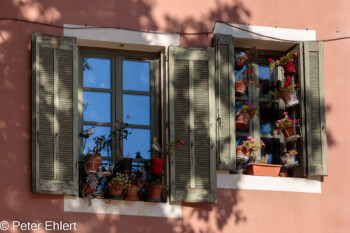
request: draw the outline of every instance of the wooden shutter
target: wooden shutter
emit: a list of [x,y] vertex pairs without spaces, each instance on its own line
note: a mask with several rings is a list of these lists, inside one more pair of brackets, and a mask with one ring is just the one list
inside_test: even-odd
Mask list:
[[234,82],[234,72],[233,68],[234,58],[234,54],[233,37],[230,35],[224,35],[216,34],[214,37],[214,44],[216,55],[216,83],[217,123],[217,169],[234,171],[236,170],[235,137],[235,105]]
[[32,40],[32,150],[32,189],[34,193],[40,193],[72,195],[78,195],[77,154],[77,89],[78,85],[77,72],[77,44],[75,38],[51,36],[34,33]]
[[306,127],[307,149],[308,176],[323,175],[328,175],[327,154],[327,148],[325,110],[324,82],[323,67],[324,54],[323,53],[323,42],[304,42],[304,58],[305,66],[304,68],[306,108],[305,107],[306,115]]
[[205,49],[193,48],[183,48],[170,46],[169,49],[169,80],[170,134],[170,141],[176,141],[179,137],[185,141],[185,146],[178,147],[174,154],[170,158],[171,180],[171,201],[200,202],[216,202],[216,163],[215,96],[215,90],[214,53],[212,48]]

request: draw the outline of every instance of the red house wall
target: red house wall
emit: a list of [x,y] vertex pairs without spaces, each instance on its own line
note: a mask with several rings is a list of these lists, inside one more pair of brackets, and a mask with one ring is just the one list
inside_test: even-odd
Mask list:
[[[29,222],[42,222],[46,220],[77,222],[78,232],[244,232],[278,233],[283,232],[324,233],[328,232],[345,233],[350,232],[350,182],[348,181],[350,158],[347,147],[350,125],[347,118],[350,114],[349,93],[350,79],[346,76],[350,58],[350,40],[342,40],[325,43],[324,60],[328,154],[329,176],[324,178],[322,185],[322,194],[315,194],[269,191],[239,190],[218,189],[218,201],[217,205],[203,204],[187,204],[182,207],[182,219],[64,212],[62,196],[40,195],[31,193],[31,35],[35,32],[58,35],[63,35],[63,29],[3,19],[14,18],[59,25],[68,24],[120,27],[133,29],[169,32],[186,32],[211,31],[214,21],[294,29],[316,30],[318,40],[340,37],[350,36],[350,22],[348,18],[350,2],[346,0],[339,0],[335,2],[323,0],[296,0],[292,1],[276,0],[232,0],[218,0],[214,1],[198,0],[131,0],[102,0],[98,1],[84,0],[69,1],[7,0],[0,0],[0,162],[0,220]],[[181,36],[180,41],[181,46],[211,46],[211,35]]]

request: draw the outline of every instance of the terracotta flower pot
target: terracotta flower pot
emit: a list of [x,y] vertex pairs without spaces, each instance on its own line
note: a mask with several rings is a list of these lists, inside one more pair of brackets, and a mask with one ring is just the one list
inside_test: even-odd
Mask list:
[[280,172],[279,175],[281,177],[288,177],[288,173],[286,172]]
[[161,198],[161,194],[164,186],[160,184],[151,184],[147,186],[147,190],[148,198],[154,200],[160,200]]
[[134,201],[138,200],[138,192],[140,189],[138,185],[131,185],[127,187],[126,188],[126,193],[125,200],[130,200]]
[[279,95],[282,100],[284,101],[286,109],[287,108],[289,108],[294,106],[298,104],[299,104],[298,95],[297,97],[297,93],[296,91],[292,91],[290,92],[283,92]]
[[290,127],[286,127],[282,129],[281,130],[285,138],[285,140],[286,142],[291,141],[293,141],[297,139],[298,137],[299,139],[299,135],[296,134],[296,130],[295,126],[288,126]]
[[284,72],[285,75],[294,74],[296,71],[294,67],[294,65],[293,61],[289,61],[283,66]]
[[109,195],[112,196],[121,196],[123,194],[124,186],[122,184],[116,183],[108,183],[108,187]]
[[236,158],[237,162],[241,163],[242,162],[244,163],[248,161],[249,160],[250,150],[248,150],[242,146],[237,146],[236,149]]
[[244,130],[248,127],[249,121],[251,118],[250,114],[246,113],[239,113],[237,117],[236,124],[236,129],[240,130]]
[[102,161],[102,158],[99,156],[91,156],[87,158],[85,162],[86,169],[86,173],[91,173],[95,174],[96,173],[99,166]]
[[282,166],[283,165],[267,164],[261,164],[251,163],[253,164],[248,164],[247,169],[247,173],[248,175],[267,176],[275,176],[275,177],[279,176],[280,170]]
[[239,71],[240,70],[242,69],[248,57],[248,55],[246,53],[242,52],[235,52],[235,64],[234,62],[235,66],[235,70]]
[[160,158],[154,158],[152,159],[151,159],[150,163],[151,167],[151,171],[153,175],[161,175],[162,173],[164,161],[164,159]]
[[245,91],[246,91],[246,87],[247,87],[245,82],[241,80],[237,81],[235,83],[235,93],[240,96],[244,95]]

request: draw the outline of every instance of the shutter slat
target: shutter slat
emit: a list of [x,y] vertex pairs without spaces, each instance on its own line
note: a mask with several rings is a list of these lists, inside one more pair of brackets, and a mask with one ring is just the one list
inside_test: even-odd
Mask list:
[[77,125],[77,77],[77,44],[74,38],[51,36],[35,33],[33,36],[33,70],[33,105],[32,109],[33,113],[33,131],[32,136],[33,140],[32,165],[33,163],[32,190],[36,193],[43,193],[67,195],[78,195],[77,158]]
[[235,100],[233,88],[234,79],[233,62],[234,62],[233,55],[234,57],[233,37],[229,35],[224,35],[216,34],[214,37],[214,42],[216,50],[216,83],[217,95],[216,93],[217,101],[217,117],[220,121],[217,129],[218,141],[217,159],[218,169],[225,170],[236,171],[235,139],[235,106],[234,108]]
[[323,43],[319,42],[306,42],[304,45],[305,75],[305,79],[306,113],[306,125],[307,147],[308,171],[308,176],[323,175],[328,175],[327,154],[327,148],[325,124],[325,109],[324,92],[323,69]]

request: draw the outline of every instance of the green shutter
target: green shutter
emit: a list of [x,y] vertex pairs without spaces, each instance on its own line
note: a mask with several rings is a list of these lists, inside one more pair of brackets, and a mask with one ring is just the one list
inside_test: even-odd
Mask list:
[[176,141],[179,137],[185,141],[185,146],[180,146],[170,158],[171,180],[171,201],[200,202],[216,202],[216,158],[215,105],[215,87],[214,56],[213,49],[183,48],[170,46],[169,51],[169,96],[170,118],[170,141]]
[[323,49],[323,42],[304,42],[304,59],[305,65],[304,70],[305,74],[304,76],[305,80],[306,116],[306,128],[307,148],[308,176],[323,175],[328,175],[327,154],[326,124],[325,115],[325,107],[324,84],[323,62],[324,58]]
[[235,105],[234,84],[234,72],[233,68],[234,58],[234,54],[233,37],[230,35],[224,35],[216,34],[214,37],[214,44],[216,55],[216,84],[217,122],[217,170],[225,170],[236,171],[235,139]]
[[76,101],[78,84],[77,73],[77,46],[76,39],[72,38],[43,35],[35,32],[32,39],[32,189],[34,193],[40,193],[72,195],[78,195],[77,154],[77,99]]

